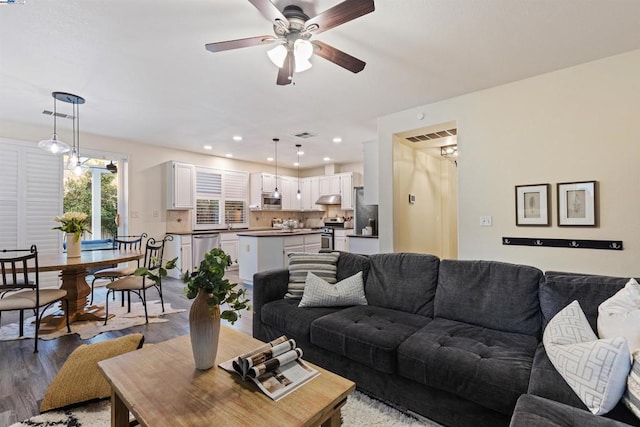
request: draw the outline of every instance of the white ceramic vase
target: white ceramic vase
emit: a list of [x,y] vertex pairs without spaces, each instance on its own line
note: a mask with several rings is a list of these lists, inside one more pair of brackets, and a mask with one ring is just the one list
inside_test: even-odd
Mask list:
[[191,307],[189,315],[190,336],[193,354],[196,368],[200,370],[207,370],[214,366],[217,353],[220,329],[220,309],[217,305],[212,315],[207,303],[208,295],[203,289],[200,289]]
[[77,258],[81,256],[81,240],[77,238],[74,233],[66,233],[66,242],[67,258]]

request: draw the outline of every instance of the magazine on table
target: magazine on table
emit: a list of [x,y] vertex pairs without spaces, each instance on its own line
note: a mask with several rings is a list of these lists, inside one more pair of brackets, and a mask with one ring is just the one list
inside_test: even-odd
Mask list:
[[219,364],[219,366],[229,372],[237,373],[245,380],[252,380],[268,396],[274,400],[278,400],[307,382],[320,373],[302,360],[302,350],[296,347],[295,339],[288,339],[284,335],[251,351]]

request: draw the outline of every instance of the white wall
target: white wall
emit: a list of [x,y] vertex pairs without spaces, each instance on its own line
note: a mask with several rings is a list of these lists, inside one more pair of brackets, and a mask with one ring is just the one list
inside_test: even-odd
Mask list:
[[[394,238],[393,189],[393,135],[407,130],[456,120],[458,127],[458,190],[459,258],[464,259],[490,259],[529,264],[545,270],[560,270],[628,276],[640,274],[640,223],[638,219],[640,170],[637,163],[640,158],[640,78],[640,49],[631,52],[386,116],[378,120],[380,219],[381,251],[392,251]],[[599,184],[600,225],[596,228],[557,227],[555,183],[596,180]],[[514,185],[551,183],[552,227],[515,227]],[[625,249],[621,251],[507,246],[502,245],[502,236],[582,239],[623,240]],[[480,215],[492,215],[493,227],[479,227]]]

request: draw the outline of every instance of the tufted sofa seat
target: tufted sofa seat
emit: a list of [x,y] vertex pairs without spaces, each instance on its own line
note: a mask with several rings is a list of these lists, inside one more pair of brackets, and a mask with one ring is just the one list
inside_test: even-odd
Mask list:
[[[623,279],[606,279],[560,273],[550,274],[547,284],[544,273],[535,267],[491,261],[441,260],[432,255],[399,253],[365,256],[342,252],[336,268],[338,282],[362,270],[368,306],[299,308],[299,300],[283,298],[288,289],[288,270],[282,269],[260,272],[254,276],[253,295],[253,335],[266,342],[284,334],[295,339],[308,360],[356,382],[359,390],[448,426],[526,426],[529,420],[543,420],[534,413],[549,404],[549,424],[554,422],[556,415],[567,422],[556,425],[601,425],[618,425],[590,414],[551,365],[541,342],[543,327],[554,314],[577,297],[594,324],[598,304],[624,286]],[[623,407],[617,409],[625,422],[638,425]]]

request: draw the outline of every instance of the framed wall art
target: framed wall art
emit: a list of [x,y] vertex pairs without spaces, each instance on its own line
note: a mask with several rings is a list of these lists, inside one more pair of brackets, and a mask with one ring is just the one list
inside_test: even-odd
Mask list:
[[537,184],[535,185],[521,185],[515,187],[516,203],[516,226],[546,226],[550,225],[550,215],[549,192],[550,184]]
[[597,208],[597,181],[587,181],[585,182],[557,183],[558,210],[558,226],[597,226],[597,220],[596,214]]

